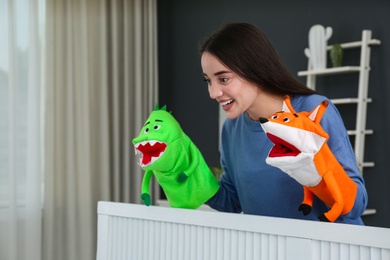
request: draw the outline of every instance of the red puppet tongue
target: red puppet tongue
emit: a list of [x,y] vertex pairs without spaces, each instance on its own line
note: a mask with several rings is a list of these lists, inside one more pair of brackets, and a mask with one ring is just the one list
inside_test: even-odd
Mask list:
[[153,145],[152,146],[149,142],[144,145],[140,144],[137,148],[143,155],[141,164],[144,165],[148,164],[152,159],[152,157],[159,157],[161,153],[163,153],[164,152],[166,148],[166,144],[164,143],[157,142]]
[[296,147],[282,139],[276,136],[269,133],[266,134],[269,138],[274,144],[269,154],[269,157],[273,157],[292,156],[296,156],[301,152]]

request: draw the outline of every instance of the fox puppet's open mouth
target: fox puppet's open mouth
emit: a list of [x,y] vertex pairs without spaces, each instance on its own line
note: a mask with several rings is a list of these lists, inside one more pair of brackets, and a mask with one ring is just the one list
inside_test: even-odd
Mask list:
[[152,141],[145,141],[135,144],[135,153],[141,155],[140,158],[139,164],[141,167],[145,167],[151,165],[163,155],[167,147],[167,146],[164,142],[160,142],[155,140],[150,140]]
[[301,151],[291,144],[280,138],[276,136],[269,133],[267,133],[268,138],[274,143],[274,145],[271,149],[269,153],[269,157],[275,157],[292,156],[296,156],[301,153]]

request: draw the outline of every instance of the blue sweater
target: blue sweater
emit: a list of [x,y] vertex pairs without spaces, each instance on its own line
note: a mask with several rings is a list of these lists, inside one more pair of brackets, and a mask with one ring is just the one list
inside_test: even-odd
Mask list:
[[[292,178],[280,170],[267,164],[265,160],[273,144],[264,133],[259,122],[253,122],[246,113],[233,120],[226,119],[222,130],[221,149],[221,164],[224,170],[220,180],[220,191],[206,203],[211,207],[220,211],[279,217],[312,220],[318,220],[317,217],[328,210],[327,206],[315,197],[311,213],[306,216],[297,210],[303,199],[303,187]],[[364,225],[360,217],[366,208],[367,204],[367,195],[363,179],[358,169],[354,153],[348,135],[341,117],[335,106],[330,102],[326,111],[320,123],[329,136],[328,145],[347,173],[357,183],[358,191],[354,206],[350,213],[339,217],[335,222]],[[319,95],[312,95],[308,96],[295,96],[292,100],[292,105],[296,111],[310,111],[327,97]]]

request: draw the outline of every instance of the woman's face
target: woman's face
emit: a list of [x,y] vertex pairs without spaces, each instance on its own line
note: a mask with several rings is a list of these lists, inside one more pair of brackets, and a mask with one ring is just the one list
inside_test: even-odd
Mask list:
[[213,55],[207,52],[204,52],[201,57],[201,64],[204,76],[208,84],[208,90],[211,98],[219,102],[226,114],[226,117],[233,120],[246,111],[251,117],[250,108],[255,106],[254,104],[258,96],[260,89],[255,85],[241,78],[235,73],[233,72],[223,64]]

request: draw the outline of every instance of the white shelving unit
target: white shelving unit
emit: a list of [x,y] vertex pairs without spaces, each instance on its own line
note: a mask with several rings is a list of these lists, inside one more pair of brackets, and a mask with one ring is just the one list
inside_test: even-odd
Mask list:
[[[313,70],[310,57],[308,60],[308,70],[298,72],[298,76],[307,76],[307,86],[313,89],[316,89],[316,76],[325,76],[344,73],[358,73],[359,77],[358,92],[357,97],[350,97],[337,99],[333,99],[332,102],[337,105],[346,104],[356,104],[356,124],[355,129],[348,131],[348,135],[355,135],[354,149],[360,171],[363,173],[363,167],[373,167],[375,162],[364,162],[364,153],[365,139],[366,135],[373,134],[373,130],[369,129],[366,129],[367,104],[373,101],[368,96],[368,86],[370,66],[370,45],[380,45],[380,40],[370,38],[372,34],[370,30],[363,30],[362,35],[362,41],[342,43],[341,46],[344,51],[353,48],[361,48],[360,57],[360,66],[345,66],[333,68],[329,68],[318,70]],[[328,44],[327,51],[331,50],[333,46]]]
[[[380,40],[376,39],[372,39],[372,32],[369,30],[362,30],[362,40],[353,42],[342,43],[341,46],[344,51],[353,48],[360,48],[360,66],[345,66],[315,70],[313,68],[310,57],[308,57],[308,70],[298,72],[298,76],[307,76],[307,86],[313,89],[316,89],[316,76],[326,76],[345,73],[358,73],[359,76],[358,91],[357,97],[349,97],[336,99],[332,99],[332,102],[337,105],[348,104],[356,104],[356,118],[355,129],[351,130],[348,130],[348,135],[355,135],[354,146],[354,150],[360,172],[363,174],[363,169],[366,167],[373,167],[375,162],[365,162],[364,157],[365,139],[366,135],[373,134],[373,129],[366,129],[367,106],[372,100],[368,95],[370,64],[370,53],[372,45],[380,45]],[[365,215],[376,214],[376,209],[367,209],[364,214]],[[332,49],[333,45],[328,45],[326,49],[329,51]]]

